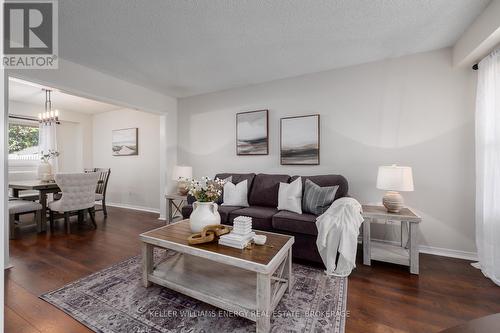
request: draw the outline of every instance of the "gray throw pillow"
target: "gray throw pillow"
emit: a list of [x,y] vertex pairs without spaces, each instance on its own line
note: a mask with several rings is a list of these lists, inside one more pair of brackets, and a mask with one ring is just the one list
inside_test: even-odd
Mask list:
[[302,202],[302,211],[316,215],[320,215],[324,213],[330,206],[333,202],[337,191],[340,186],[335,186],[321,187],[310,180],[306,179],[304,188],[304,192]]

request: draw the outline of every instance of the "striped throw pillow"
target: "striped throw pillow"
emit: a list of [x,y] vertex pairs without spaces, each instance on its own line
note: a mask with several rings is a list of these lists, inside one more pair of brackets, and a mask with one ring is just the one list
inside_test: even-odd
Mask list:
[[340,186],[335,186],[321,187],[310,180],[306,178],[303,197],[302,202],[302,211],[316,215],[320,215],[324,213],[330,206],[333,202],[337,191]]

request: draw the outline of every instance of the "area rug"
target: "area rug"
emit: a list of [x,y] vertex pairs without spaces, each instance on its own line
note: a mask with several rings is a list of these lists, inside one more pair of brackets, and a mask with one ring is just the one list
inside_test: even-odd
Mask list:
[[[148,288],[142,287],[141,256],[136,256],[53,291],[44,294],[39,297],[52,304],[96,332],[152,333],[181,332],[199,333],[218,332],[255,332],[255,323],[166,288],[154,284]],[[328,277],[321,269],[293,263],[294,280],[291,293],[286,293],[275,310],[271,322],[271,332],[326,332],[343,333],[345,328],[347,291],[347,278]],[[155,263],[174,253],[168,251],[155,250]]]

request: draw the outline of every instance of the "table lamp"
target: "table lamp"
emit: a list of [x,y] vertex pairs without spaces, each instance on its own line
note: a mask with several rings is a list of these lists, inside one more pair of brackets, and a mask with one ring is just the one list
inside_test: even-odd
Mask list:
[[404,201],[402,196],[398,191],[413,191],[414,189],[412,171],[412,167],[392,165],[390,166],[380,166],[378,170],[377,183],[377,188],[383,190],[387,191],[383,198],[383,204],[387,211],[393,213],[398,213],[404,206]]
[[188,187],[187,187],[189,179],[192,178],[192,167],[188,166],[175,166],[172,175],[172,180],[177,181],[177,191],[179,195],[183,195],[183,196],[188,194]]

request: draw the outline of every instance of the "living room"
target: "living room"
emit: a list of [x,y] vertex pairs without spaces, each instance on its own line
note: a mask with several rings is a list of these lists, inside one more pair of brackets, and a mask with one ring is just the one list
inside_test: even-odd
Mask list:
[[[58,68],[2,68],[4,91],[3,131],[10,116],[27,115],[19,90],[37,88],[39,112],[43,112],[43,89],[53,90],[52,101],[68,123],[56,127],[68,136],[60,159],[68,159],[50,181],[57,183],[58,173],[83,173],[83,169],[103,167],[112,169],[107,192],[108,214],[88,212],[95,221],[94,229],[86,216],[70,216],[71,231],[63,230],[63,215],[54,228],[17,230],[16,237],[9,240],[9,215],[19,223],[32,222],[36,215],[9,214],[9,198],[4,195],[5,313],[5,332],[203,332],[496,332],[500,324],[498,181],[500,61],[500,1],[366,1],[144,2],[110,0],[102,2],[61,1],[54,6],[58,35]],[[113,156],[113,131],[137,127],[138,155]],[[95,113],[69,117],[84,100],[104,106]],[[4,188],[13,187],[11,162],[2,165]],[[70,126],[88,122],[88,138]],[[239,229],[248,236],[236,250]],[[41,209],[48,223],[51,212]],[[69,148],[78,144],[78,157]],[[103,203],[91,201],[98,210]]]

